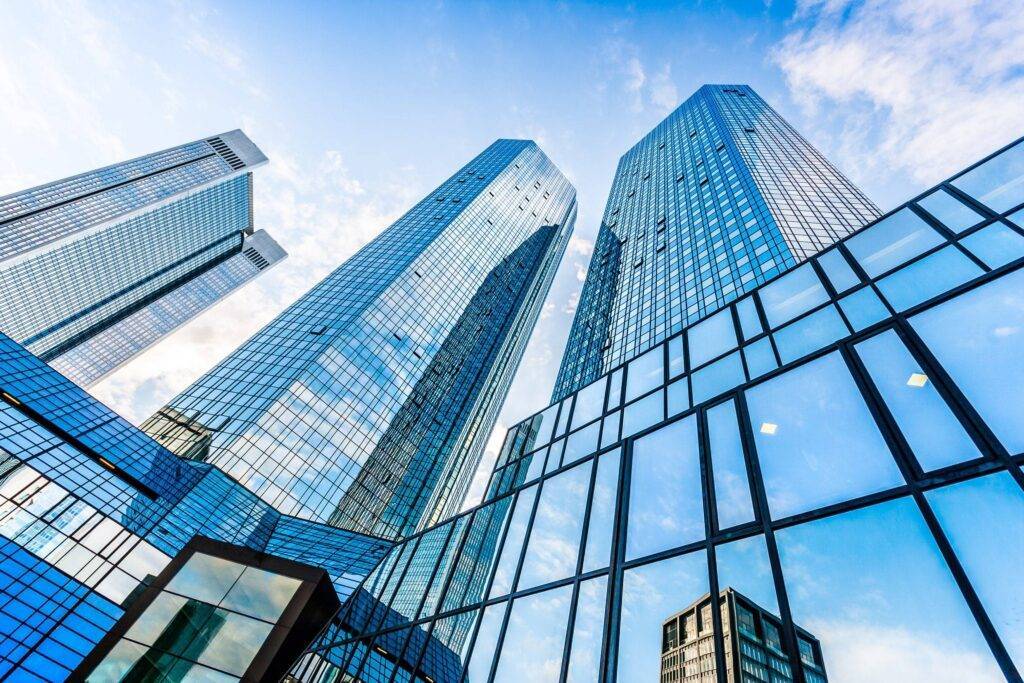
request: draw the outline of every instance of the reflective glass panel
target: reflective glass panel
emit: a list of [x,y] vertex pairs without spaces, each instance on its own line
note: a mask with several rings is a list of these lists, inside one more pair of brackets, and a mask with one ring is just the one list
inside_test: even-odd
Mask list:
[[583,573],[608,566],[610,559],[611,545],[615,515],[615,506],[617,494],[620,462],[620,449],[616,449],[600,456],[597,461],[598,466],[592,499],[583,566]]
[[874,383],[924,470],[928,471],[979,457],[979,451],[935,388],[934,383],[923,371],[892,329],[857,344],[856,349]]
[[688,381],[685,377],[670,384],[667,388],[667,398],[668,418],[685,411],[690,408]]
[[719,590],[724,591],[731,588],[776,618],[780,618],[772,572],[764,536],[760,535],[720,545],[715,548],[719,585]]
[[[212,636],[206,643],[198,657],[200,663],[240,676],[245,672],[272,629],[272,625],[241,615],[218,609],[204,625],[203,630],[207,633],[213,632]],[[189,654],[193,654],[198,642],[194,640],[189,647]],[[215,621],[217,626],[213,627]]]
[[838,301],[839,305],[853,329],[858,332],[863,330],[875,323],[890,317],[889,311],[870,285],[868,285]]
[[660,345],[630,362],[628,368],[626,383],[626,401],[631,400],[661,385],[664,381],[663,362],[664,349]]
[[903,479],[843,360],[836,351],[753,387],[746,394],[751,423],[769,505],[775,519],[904,484]]
[[744,339],[748,340],[764,331],[756,310],[756,305],[752,296],[739,300],[736,305],[736,309],[740,323],[741,331]]
[[1024,613],[1024,591],[1020,586],[1020,570],[1024,565],[1024,493],[1008,473],[1002,472],[926,492],[926,497],[1009,654],[1019,670],[1024,670],[1024,630],[1021,626],[1021,617]]
[[902,311],[941,294],[982,274],[983,270],[954,246],[950,245],[878,281],[877,287],[895,310]]
[[145,611],[126,632],[125,637],[142,644],[152,645],[172,621],[176,618],[183,622],[189,622],[189,629],[198,629],[206,619],[207,613],[197,614],[191,607],[186,610],[186,603],[193,602],[186,598],[167,592],[160,592]]
[[953,232],[959,233],[980,223],[985,218],[946,191],[940,188],[930,194],[918,202],[918,205],[925,209],[929,214]]
[[568,429],[570,412],[572,407],[573,396],[569,396],[562,402],[557,425],[555,436],[559,436],[565,433]]
[[1018,144],[952,181],[954,186],[995,211],[1001,213],[1005,212],[1024,202],[1024,144]]
[[543,473],[545,459],[547,452],[547,448],[536,451],[531,455],[527,455],[525,459],[528,463],[528,468],[523,482],[529,482],[537,478]]
[[524,557],[518,589],[522,590],[570,576],[575,574],[591,472],[592,460],[544,481]]
[[502,595],[511,591],[515,572],[518,565],[523,543],[537,490],[537,484],[521,491],[518,495],[513,513],[511,518],[498,565],[489,595],[493,597]]
[[664,419],[664,391],[660,390],[625,407],[623,411],[622,438],[630,436]]
[[830,305],[809,315],[775,332],[774,336],[779,355],[783,364],[789,363],[826,346],[848,335],[849,331],[834,306]]
[[693,401],[696,405],[741,384],[745,381],[745,377],[739,352],[737,351],[693,373],[691,377]]
[[1024,237],[1001,222],[996,222],[962,239],[961,243],[990,268],[994,269],[1016,260],[1024,256]]
[[536,436],[534,443],[527,443],[525,447],[528,451],[532,447],[546,444],[550,441],[553,431],[555,423],[555,418],[558,408],[557,404],[546,409],[539,415]]
[[893,214],[849,238],[844,244],[870,277],[875,277],[942,243],[944,239],[921,218],[908,208],[904,207]]
[[719,528],[723,529],[755,519],[734,400],[730,400],[707,410],[707,419],[714,485]]
[[524,681],[557,682],[560,676],[570,602],[572,595],[572,586],[568,585],[513,600],[511,611],[494,678],[494,683],[518,683]]
[[599,671],[607,589],[607,577],[601,576],[581,582],[572,635],[572,639],[567,678],[567,683],[592,683],[599,680]]
[[864,683],[902,681],[1000,681],[1000,675],[977,627],[913,500],[905,498],[779,530],[775,533],[794,623],[820,640],[824,666],[830,683]]
[[606,409],[610,409],[621,404],[623,369],[620,367],[613,372],[610,377]]
[[774,328],[827,301],[828,295],[810,264],[808,263],[794,269],[787,274],[761,288],[759,294],[766,318],[770,326]]
[[731,313],[728,307],[690,327],[687,333],[690,357],[690,367],[695,368],[737,346],[737,339]]
[[633,458],[630,491],[626,558],[631,559],[679,546],[702,539],[705,533],[702,496],[700,464],[697,442],[696,418],[692,415],[637,440],[633,446]]
[[621,415],[621,411],[617,411],[606,416],[604,422],[601,439],[601,447],[606,447],[618,441],[619,437],[619,431]]
[[466,671],[466,682],[484,681],[488,679],[494,657],[494,653],[508,602],[502,602],[485,607],[480,623]]
[[683,348],[683,336],[677,336],[668,341],[667,345],[669,358],[669,378],[674,378],[685,371],[685,360]]
[[910,319],[911,324],[954,381],[1007,449],[1012,453],[1024,452],[1024,364],[1021,360],[1024,349],[1024,270],[1017,270],[998,279],[964,293],[951,300],[916,315]]
[[597,418],[602,414],[602,410],[605,400],[605,390],[606,378],[602,378],[583,388],[577,393],[574,411],[572,418],[572,427],[575,428]]
[[[660,680],[664,626],[668,621],[690,611],[694,618],[691,624],[696,625],[702,615],[699,606],[694,615],[692,608],[709,597],[707,559],[704,550],[630,569],[624,572],[616,681],[620,683],[651,683]],[[685,655],[684,665],[699,668],[697,648],[683,648],[693,650],[693,657]],[[711,624],[707,623],[704,628],[694,629],[694,641],[698,632],[710,631]],[[683,643],[692,639],[683,637]]]
[[766,337],[745,347],[743,351],[748,371],[752,380],[778,367],[773,349],[772,350],[770,338]]
[[220,606],[275,623],[284,611],[301,584],[298,579],[280,575],[253,567],[247,567],[238,580],[230,590]]
[[245,568],[245,566],[231,561],[200,553],[194,553],[169,583],[166,590],[213,604],[219,604]]
[[596,422],[572,434],[567,438],[562,463],[564,465],[570,464],[581,458],[594,452],[598,449],[598,440],[601,424]]
[[846,291],[859,284],[860,280],[839,249],[833,249],[817,256],[818,261],[836,292],[841,293]]

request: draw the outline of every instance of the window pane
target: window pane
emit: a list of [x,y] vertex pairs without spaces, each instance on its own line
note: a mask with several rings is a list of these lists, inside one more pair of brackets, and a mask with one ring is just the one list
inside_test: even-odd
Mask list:
[[549,473],[557,469],[561,466],[561,457],[563,448],[565,443],[565,439],[560,439],[551,445],[544,472]]
[[[733,589],[778,620],[780,618],[772,572],[764,536],[760,535],[720,545],[715,548],[720,591]],[[747,636],[757,638],[757,634],[746,633]]]
[[524,539],[537,490],[537,484],[521,491],[518,495],[505,540],[503,545],[500,559],[489,595],[493,597],[510,593],[516,569],[518,565]]
[[597,473],[595,481],[583,566],[583,573],[608,566],[610,559],[611,545],[615,515],[615,508],[618,486],[620,459],[620,449],[599,456]]
[[995,269],[1024,256],[1024,237],[1004,224],[996,222],[962,239],[961,244],[967,248],[990,268]]
[[924,470],[928,471],[979,457],[980,453],[935,388],[931,379],[924,374],[910,353],[899,339],[895,331],[890,330],[855,345],[856,349],[871,377]]
[[980,223],[985,218],[943,189],[940,188],[917,203],[946,227],[957,233],[961,232]]
[[756,306],[753,297],[749,296],[736,303],[736,308],[740,324],[743,337],[748,340],[764,331],[756,310]]
[[1024,612],[1024,592],[1020,587],[1020,568],[1024,566],[1024,493],[1008,473],[1003,472],[930,491],[925,494],[965,571],[1018,670],[1024,670],[1024,630],[1021,626],[1021,616]]
[[753,520],[754,514],[742,445],[734,401],[730,400],[707,410],[707,418],[719,529],[723,529]]
[[230,590],[220,606],[275,623],[283,612],[301,584],[300,580],[251,567],[247,567],[238,580]]
[[695,368],[731,349],[735,348],[737,344],[735,329],[730,310],[726,308],[688,329],[687,335],[689,343],[690,367]]
[[620,367],[614,371],[610,377],[606,409],[610,409],[620,405],[621,401],[623,371]]
[[841,293],[859,284],[860,280],[839,249],[833,249],[817,257],[818,261],[835,290]]
[[466,681],[484,681],[488,679],[493,659],[496,645],[505,613],[507,602],[501,602],[485,608],[475,640],[466,673]]
[[529,482],[540,476],[543,472],[545,457],[547,453],[547,448],[536,451],[531,455],[526,456],[525,461],[528,462],[528,470],[523,482]]
[[774,335],[778,351],[783,364],[796,360],[826,346],[848,335],[849,331],[833,305],[830,305],[778,331]]
[[575,575],[589,484],[592,460],[544,481],[525,555],[518,587],[521,590]]
[[691,375],[693,402],[697,405],[743,383],[745,378],[739,352],[735,352],[699,370]]
[[961,176],[952,182],[954,186],[995,211],[1001,213],[1005,212],[1024,202],[1024,145],[1018,144]]
[[938,233],[908,208],[902,208],[895,213],[853,236],[844,243],[869,276],[875,277],[940,244],[944,241]]
[[633,446],[633,459],[630,492],[626,558],[631,559],[682,545],[702,539],[705,534],[699,457],[695,416],[691,416],[666,426],[636,441]]
[[568,585],[514,600],[493,683],[532,681],[544,682],[557,682],[560,676],[572,587]]
[[581,582],[574,623],[567,679],[567,683],[592,683],[599,680],[600,651],[604,629],[607,580],[605,575]]
[[835,351],[756,386],[746,392],[750,418],[770,509],[776,519],[903,484],[901,475],[845,364]]
[[535,425],[536,433],[535,439],[527,442],[525,446],[526,450],[528,450],[535,446],[540,446],[549,443],[554,429],[555,418],[558,408],[557,404],[543,411],[538,417]]
[[[695,614],[689,608],[709,597],[706,552],[700,551],[624,571],[616,680],[620,683],[650,683],[661,680],[660,675],[663,650],[663,626],[682,612],[690,612],[690,622],[696,626],[703,610],[697,609]],[[684,656],[686,664],[697,669],[697,656]],[[710,622],[699,629],[700,632],[710,631],[711,627]],[[693,638],[686,638],[685,644],[696,639],[696,630]],[[684,680],[680,675],[676,680]]]
[[619,439],[619,431],[621,414],[620,410],[608,415],[604,418],[604,424],[601,437],[601,448],[606,447],[618,441]]
[[932,352],[1006,448],[1012,453],[1024,452],[1024,363],[1020,362],[1024,354],[1024,270],[1019,270],[960,295],[954,299],[914,316],[910,321]]
[[[199,649],[197,662],[241,676],[248,667],[273,628],[271,624],[220,609],[217,610],[204,627],[204,631],[214,634],[203,646],[194,639],[188,647],[188,654],[193,657]],[[215,630],[210,623],[216,620],[220,624]]]
[[678,336],[668,341],[669,367],[669,378],[673,378],[684,372],[685,368],[683,348],[683,336]]
[[688,382],[685,377],[670,384],[667,388],[667,399],[668,417],[674,416],[690,408]]
[[878,281],[877,285],[882,294],[897,311],[903,311],[945,292],[982,274],[983,270],[955,247],[951,245]]
[[625,407],[623,414],[622,439],[630,436],[664,419],[664,391],[658,391]]
[[770,326],[774,328],[827,301],[829,296],[809,263],[798,267],[761,289],[760,296],[765,315]]
[[560,411],[555,436],[559,436],[563,434],[567,431],[568,427],[570,411],[572,406],[573,398],[574,397],[570,396],[563,400]]
[[870,284],[838,301],[839,305],[854,330],[859,332],[875,323],[890,317],[889,312]]
[[219,604],[246,566],[227,560],[200,553],[192,555],[169,583],[166,589],[175,593],[213,604]]
[[600,428],[600,423],[596,422],[576,432],[567,437],[562,465],[567,465],[598,450],[598,440]]
[[958,589],[913,501],[906,498],[780,530],[776,536],[794,623],[820,639],[824,665],[830,682],[955,681],[1001,681],[1001,676]]
[[778,367],[770,339],[766,337],[745,347],[744,348],[744,356],[751,379],[754,379]]
[[605,399],[605,390],[606,378],[602,378],[583,388],[577,393],[576,402],[572,419],[572,428],[578,427],[595,419],[601,415]]
[[664,379],[663,366],[663,349],[660,345],[629,363],[626,384],[626,401],[631,400],[663,384]]

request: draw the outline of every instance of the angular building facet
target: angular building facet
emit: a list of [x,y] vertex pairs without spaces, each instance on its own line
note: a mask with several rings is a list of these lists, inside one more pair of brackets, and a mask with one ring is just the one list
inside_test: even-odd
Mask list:
[[530,141],[500,140],[490,146],[143,425],[171,451],[216,465],[283,512],[385,537],[402,536],[458,511],[569,237],[575,218],[575,190],[538,147]]
[[878,208],[747,85],[705,85],[620,158],[553,394],[556,399],[583,386],[616,365],[645,351],[679,330],[878,217]]
[[481,505],[399,541],[345,603],[335,620],[291,672],[301,681],[433,681],[437,683],[528,681],[656,682],[885,683],[895,680],[1020,681],[1024,665],[1024,591],[1015,579],[1024,560],[1024,162],[1023,138],[889,212],[522,421],[508,431]]
[[[55,361],[64,372],[87,385],[99,380],[255,274],[285,254],[265,233],[253,235],[252,170],[268,160],[239,129],[0,198],[0,330],[46,361]],[[268,253],[250,261],[257,270],[238,257],[251,247]]]

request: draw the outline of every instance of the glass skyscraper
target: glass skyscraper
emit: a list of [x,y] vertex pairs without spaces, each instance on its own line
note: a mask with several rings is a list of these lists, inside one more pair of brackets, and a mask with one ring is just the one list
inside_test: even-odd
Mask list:
[[256,273],[235,257],[251,246],[279,260],[285,253],[264,234],[252,245],[245,242],[253,236],[252,170],[268,160],[239,129],[0,198],[0,330],[46,361],[54,361],[71,376],[91,385]]
[[482,504],[399,542],[354,592],[328,630],[292,671],[300,681],[433,681],[437,683],[531,681],[653,682],[660,681],[888,683],[894,680],[1020,681],[1024,669],[1023,592],[1016,578],[1024,556],[1024,138],[995,153],[710,313],[509,429]]
[[587,384],[611,368],[640,353],[879,216],[878,208],[747,85],[705,85],[621,157],[618,165],[554,391],[556,399]]
[[576,214],[575,190],[533,141],[497,140],[299,300],[151,418],[142,427],[175,453],[215,465],[282,512],[384,537],[399,537],[454,513],[461,504],[571,232]]

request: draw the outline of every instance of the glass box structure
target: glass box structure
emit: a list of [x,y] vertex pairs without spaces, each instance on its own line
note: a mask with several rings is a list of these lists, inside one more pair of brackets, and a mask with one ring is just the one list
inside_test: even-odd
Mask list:
[[[708,604],[703,650],[672,668],[673,680],[728,681],[731,624],[754,631],[763,647],[748,641],[742,681],[864,682],[901,680],[1020,681],[1024,667],[1023,594],[1018,577],[1024,555],[1024,141],[1017,141],[770,280],[510,429],[481,505],[398,543],[350,597],[331,627],[292,672],[303,681],[585,681],[649,683],[663,677],[665,628],[686,606]],[[710,608],[711,596],[742,596],[753,618]]]
[[55,361],[73,377],[91,385],[234,288],[223,281],[228,278],[238,284],[258,274],[236,257],[258,244],[276,261],[285,253],[263,233],[253,236],[252,170],[266,163],[266,157],[239,129],[0,198],[0,330],[44,360]]
[[382,233],[144,424],[143,428],[176,453],[215,465],[283,512],[383,537],[399,537],[450,515],[459,508],[570,235],[576,215],[575,190],[534,142],[498,139]]
[[621,157],[617,168],[553,394],[555,400],[587,384],[620,363],[635,356],[879,216],[876,206],[747,85],[705,85]]

